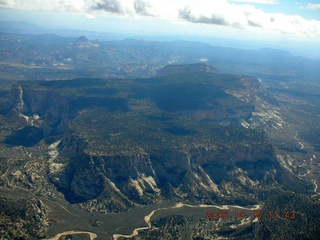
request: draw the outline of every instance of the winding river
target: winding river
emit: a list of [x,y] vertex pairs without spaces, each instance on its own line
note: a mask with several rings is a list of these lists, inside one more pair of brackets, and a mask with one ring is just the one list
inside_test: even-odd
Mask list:
[[116,240],[121,237],[122,238],[130,238],[138,235],[139,231],[144,230],[146,230],[152,227],[151,222],[151,218],[154,214],[155,212],[163,210],[174,209],[181,208],[185,206],[187,207],[196,208],[207,208],[212,207],[224,210],[228,210],[230,207],[235,208],[237,208],[245,210],[257,210],[261,209],[261,206],[259,205],[255,205],[255,206],[251,208],[238,206],[239,205],[224,205],[220,206],[218,205],[194,205],[184,204],[180,202],[181,203],[178,203],[172,207],[160,208],[156,210],[154,210],[150,213],[144,217],[144,220],[148,226],[146,227],[141,227],[134,229],[131,235],[118,234],[114,234],[113,237],[114,240]]
[[97,238],[97,235],[96,234],[91,232],[77,231],[67,231],[56,235],[55,237],[48,239],[49,240],[59,240],[60,237],[67,235],[85,234],[88,234],[90,236],[90,240],[93,240]]
[[[151,212],[144,217],[144,220],[147,225],[148,226],[135,228],[132,233],[133,234],[128,235],[117,233],[112,235],[114,240],[118,240],[120,238],[131,238],[138,235],[139,231],[146,230],[152,227],[151,223],[151,219],[154,214],[158,211],[163,211],[172,209],[176,209],[184,207],[197,208],[215,208],[223,210],[228,210],[231,208],[237,208],[239,209],[252,211],[253,210],[259,210],[261,209],[261,205],[256,205],[252,207],[244,207],[236,205],[205,205],[203,204],[199,205],[195,205],[185,204],[180,202],[173,205],[175,206],[159,208],[151,211]],[[88,234],[90,236],[90,240],[93,240],[97,238],[97,234],[90,232],[74,230],[72,230],[57,234],[55,237],[46,240],[59,240],[60,237],[68,235],[84,234]]]

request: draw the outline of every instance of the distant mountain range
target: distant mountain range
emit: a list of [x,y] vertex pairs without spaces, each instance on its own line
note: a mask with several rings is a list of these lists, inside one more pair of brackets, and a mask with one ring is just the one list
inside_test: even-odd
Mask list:
[[297,56],[301,56],[320,60],[320,46],[318,42],[301,42],[296,39],[289,40],[285,42],[280,42],[276,40],[272,41],[259,41],[252,39],[252,41],[243,41],[232,39],[222,38],[218,36],[213,37],[199,36],[169,35],[171,36],[159,35],[154,36],[152,35],[139,35],[117,32],[103,32],[74,29],[59,29],[47,27],[41,27],[33,23],[20,21],[0,21],[0,31],[6,33],[29,34],[41,35],[42,34],[53,34],[66,37],[71,37],[75,38],[81,36],[86,36],[91,40],[97,39],[103,41],[123,40],[127,38],[138,39],[143,39],[147,41],[163,41],[168,42],[177,40],[181,40],[207,43],[213,46],[228,47],[243,49],[248,49],[255,50],[263,48],[282,49],[287,51]]
[[320,75],[319,61],[293,56],[287,52],[273,49],[249,50],[243,50],[231,48],[215,47],[205,43],[181,41],[161,42],[128,39],[120,41],[91,41],[84,37],[76,38],[70,38],[49,34],[33,35],[10,33],[0,33],[0,62],[2,79],[27,79],[39,80],[66,79],[81,77],[138,77],[152,76],[162,67],[169,64],[206,63],[213,65],[221,72],[252,75],[257,77],[280,76],[284,78],[292,78],[298,76],[302,78],[314,78]]

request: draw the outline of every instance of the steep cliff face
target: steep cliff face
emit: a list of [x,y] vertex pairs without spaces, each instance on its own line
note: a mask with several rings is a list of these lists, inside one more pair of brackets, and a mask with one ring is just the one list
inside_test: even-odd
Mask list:
[[52,90],[43,87],[37,83],[23,82],[20,84],[14,84],[3,105],[3,109],[1,111],[11,123],[9,127],[12,132],[5,140],[6,143],[12,145],[19,145],[27,147],[33,146],[48,136],[59,135],[65,133],[68,120],[73,117],[73,112],[70,108],[69,103],[75,96],[52,89]]
[[5,107],[9,109],[14,109],[17,111],[25,111],[26,109],[23,99],[23,90],[21,85],[18,85],[14,84],[13,86],[12,84],[11,90],[9,94],[6,102]]
[[65,195],[69,201],[81,203],[84,208],[89,210],[110,211],[121,211],[137,204],[143,204],[165,198],[177,199],[184,201],[213,203],[214,202],[233,202],[252,203],[259,200],[251,194],[275,187],[282,187],[286,180],[298,187],[304,188],[304,184],[295,178],[284,180],[282,175],[291,173],[285,171],[278,162],[272,146],[262,134],[258,143],[246,144],[238,140],[231,144],[227,143],[219,146],[204,147],[198,142],[199,146],[195,145],[186,151],[172,150],[151,150],[132,155],[93,155],[87,154],[85,147],[81,154],[72,158],[63,170],[51,176],[54,183]]
[[10,93],[6,101],[6,108],[9,110],[18,112],[22,114],[27,117],[30,117],[34,115],[42,116],[46,117],[45,121],[54,122],[60,120],[62,117],[62,113],[68,111],[66,104],[67,99],[57,92],[55,91],[49,91],[45,88],[39,88],[39,86],[34,86],[31,84],[25,84],[14,84],[11,89]]

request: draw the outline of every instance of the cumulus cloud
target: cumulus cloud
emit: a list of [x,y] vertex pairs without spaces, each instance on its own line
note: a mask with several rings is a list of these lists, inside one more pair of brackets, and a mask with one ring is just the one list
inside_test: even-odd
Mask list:
[[289,33],[312,36],[320,34],[320,21],[311,20],[307,20],[299,16],[291,15],[287,15],[280,13],[267,13],[251,5],[241,5],[231,4],[225,1],[221,1],[219,5],[204,4],[208,1],[200,0],[195,6],[191,4],[181,9],[179,13],[180,18],[190,22],[197,23],[214,24],[246,29],[251,28],[258,28],[270,31],[274,31],[284,33]]
[[5,0],[0,0],[0,5],[8,5],[8,2]]
[[244,28],[247,24],[246,16],[240,9],[237,5],[230,4],[226,1],[222,1],[218,4],[210,3],[204,0],[201,0],[197,2],[192,2],[186,6],[179,10],[179,17],[185,20],[196,23],[201,23],[221,25],[234,27],[239,28]]
[[103,0],[101,1],[95,1],[92,6],[92,9],[97,10],[103,10],[109,12],[120,13],[124,13],[124,10],[122,6],[120,1],[118,0]]
[[155,16],[155,13],[153,13],[152,8],[152,7],[149,2],[142,0],[135,0],[134,3],[134,8],[137,13],[141,15],[150,16]]
[[118,0],[93,0],[91,6],[89,10],[98,10],[103,11],[120,14],[123,15],[134,15],[151,16],[155,16],[155,13],[151,4],[150,1],[142,0],[128,0],[124,1]]
[[[0,3],[9,5],[13,8],[50,10],[79,12],[91,17],[97,14],[110,13],[108,14],[124,15],[133,17],[138,16],[142,17],[146,16],[169,21],[177,21],[217,25],[243,29],[258,29],[277,32],[311,36],[320,35],[320,21],[312,20],[307,20],[299,16],[293,15],[287,15],[280,13],[268,13],[248,3],[278,4],[277,0],[186,0],[91,0],[32,0],[28,1],[20,0],[0,0]],[[307,4],[308,9],[318,9],[320,4]],[[246,2],[249,4],[238,4],[235,2]]]
[[304,7],[310,10],[319,10],[320,8],[320,4],[316,4],[308,3],[306,7]]
[[7,2],[6,7],[12,8],[15,9],[36,10],[60,11],[73,12],[84,12],[87,8],[88,10],[88,6],[92,4],[92,0],[55,0],[49,1],[51,0],[32,0],[28,1],[20,0],[8,0],[4,2]]

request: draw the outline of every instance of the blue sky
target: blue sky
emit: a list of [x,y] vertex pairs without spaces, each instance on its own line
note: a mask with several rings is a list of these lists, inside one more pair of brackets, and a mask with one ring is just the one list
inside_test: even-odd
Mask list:
[[265,41],[287,41],[320,43],[320,1],[308,0],[297,0],[293,1],[285,0],[63,0],[0,0],[0,20],[23,21],[29,21],[42,26],[125,33],[132,34],[185,35],[190,35],[214,37],[216,36],[233,39]]

